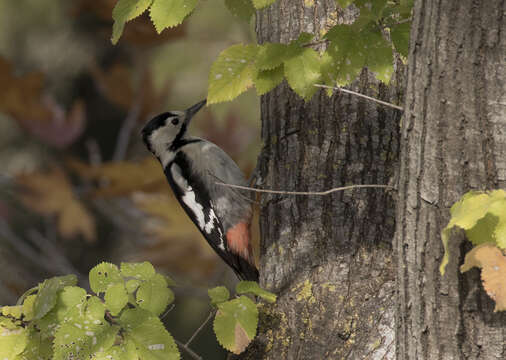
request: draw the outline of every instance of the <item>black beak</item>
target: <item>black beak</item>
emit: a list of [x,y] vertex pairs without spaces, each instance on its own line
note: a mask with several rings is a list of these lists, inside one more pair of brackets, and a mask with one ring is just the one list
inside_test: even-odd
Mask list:
[[205,99],[200,102],[192,106],[185,111],[185,124],[188,124],[193,116],[205,105],[207,100]]

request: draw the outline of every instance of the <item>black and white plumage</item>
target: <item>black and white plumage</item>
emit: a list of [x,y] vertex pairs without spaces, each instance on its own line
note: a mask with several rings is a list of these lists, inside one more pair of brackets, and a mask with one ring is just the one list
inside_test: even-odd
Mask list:
[[241,279],[258,281],[258,271],[255,266],[250,242],[250,226],[252,214],[251,203],[243,197],[238,195],[236,190],[215,184],[219,181],[239,185],[246,185],[246,181],[241,171],[232,159],[218,146],[206,140],[188,135],[187,131],[191,118],[206,104],[205,100],[184,111],[172,111],[161,114],[150,120],[142,130],[143,140],[148,148],[159,160],[168,181],[180,204],[208,242],[217,253],[236,273]]

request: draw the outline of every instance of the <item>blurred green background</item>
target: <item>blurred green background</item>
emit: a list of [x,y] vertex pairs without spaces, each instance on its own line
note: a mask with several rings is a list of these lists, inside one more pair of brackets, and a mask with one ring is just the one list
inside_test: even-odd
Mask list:
[[[112,25],[111,13],[116,0],[0,0],[0,267],[0,305],[13,304],[22,293],[45,278],[62,274],[77,273],[82,287],[87,285],[87,272],[99,261],[149,261],[178,281],[175,306],[163,319],[175,339],[185,342],[209,313],[207,288],[220,284],[232,286],[236,280],[233,274],[218,258],[182,212],[171,193],[160,168],[141,143],[139,133],[143,123],[162,111],[183,109],[206,97],[208,72],[213,61],[221,51],[232,44],[251,42],[254,36],[254,26],[233,17],[221,2],[201,1],[194,12],[182,25],[157,35],[146,14],[128,23],[118,45],[112,46],[110,40]],[[216,143],[227,151],[248,175],[253,170],[259,150],[259,105],[257,96],[251,90],[233,102],[208,107],[193,121],[191,131]],[[225,357],[208,325],[191,346],[205,359],[221,359]]]

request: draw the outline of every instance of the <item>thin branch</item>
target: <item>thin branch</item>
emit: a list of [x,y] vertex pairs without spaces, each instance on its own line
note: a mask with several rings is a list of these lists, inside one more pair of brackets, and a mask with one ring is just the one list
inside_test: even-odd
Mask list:
[[367,99],[386,106],[402,111],[404,111],[405,110],[401,107],[397,105],[380,100],[374,98],[366,95],[355,92],[350,90],[335,86],[329,86],[321,84],[314,84],[315,87],[338,90],[339,91],[350,94]]
[[352,189],[359,188],[389,188],[393,189],[394,187],[387,185],[352,185],[330,189],[325,191],[317,192],[304,192],[288,191],[274,190],[260,189],[243,186],[223,183],[221,182],[215,182],[215,184],[223,186],[228,187],[261,193],[281,194],[290,195],[300,195],[313,196],[311,195],[322,196],[327,195],[334,192]]
[[190,338],[186,343],[185,346],[189,346],[190,344],[195,338],[198,334],[204,327],[212,317],[214,315],[215,311],[210,311],[209,315],[208,316],[195,332],[193,334]]
[[203,358],[197,354],[184,344],[176,339],[173,340],[177,343],[175,344],[179,345],[182,348],[193,358],[197,360],[203,360]]
[[328,43],[330,41],[327,39],[324,39],[320,40],[303,44],[302,43],[301,47],[308,47],[320,45]]
[[142,103],[142,95],[138,95],[134,103],[130,109],[121,127],[119,132],[115,150],[113,156],[113,161],[119,161],[124,159],[127,151],[130,140],[131,134],[134,128],[138,118],[140,114]]

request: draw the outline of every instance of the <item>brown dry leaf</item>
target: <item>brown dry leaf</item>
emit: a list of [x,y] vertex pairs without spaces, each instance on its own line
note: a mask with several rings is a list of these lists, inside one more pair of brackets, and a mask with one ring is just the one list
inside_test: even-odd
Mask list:
[[506,310],[506,258],[500,249],[492,243],[485,243],[474,248],[466,254],[464,263],[461,267],[461,272],[465,272],[474,267],[479,267],[482,269],[481,273],[481,277],[485,291],[496,303],[494,312]]
[[74,195],[72,191],[71,186],[64,172],[59,168],[54,167],[50,172],[25,174],[18,176],[16,182],[25,189],[19,196],[25,206],[42,215],[58,217],[58,229],[61,235],[66,238],[70,238],[81,234],[87,241],[92,242],[96,240],[96,235],[95,222],[93,217]]
[[14,118],[29,132],[47,144],[62,148],[74,142],[83,132],[86,118],[83,101],[76,101],[68,113],[50,97],[43,94],[44,75],[38,71],[19,76],[14,76],[12,66],[4,59],[0,58],[0,101],[0,109]]
[[165,176],[158,162],[152,157],[148,157],[138,162],[129,162],[125,161],[105,163],[98,166],[92,166],[75,159],[69,159],[66,164],[79,175],[83,178],[96,181],[98,188],[93,192],[93,196],[102,197],[118,196],[131,194],[132,192],[139,191],[152,192],[169,191],[169,186],[165,180]]
[[[104,92],[104,94],[111,102],[128,111],[136,101],[141,101],[141,109],[139,119],[144,121],[147,116],[157,111],[164,102],[168,95],[169,87],[167,86],[157,91],[154,86],[151,73],[149,71],[145,71],[138,86],[134,84],[132,79],[133,69],[122,63],[117,63],[106,69],[102,69],[96,65],[91,67],[91,72],[100,89]],[[142,95],[136,94],[134,88],[142,89]],[[136,96],[142,97],[136,100]]]
[[145,222],[145,231],[156,237],[157,242],[145,248],[139,256],[150,261],[157,266],[167,269],[171,272],[177,272],[181,274],[189,275],[195,278],[208,279],[216,270],[219,259],[214,252],[188,217],[172,194],[149,194],[138,192],[133,195],[133,200],[137,207],[153,218]]
[[240,323],[237,323],[235,327],[235,349],[231,352],[238,355],[242,353],[248,346],[251,342],[251,341],[243,327]]

